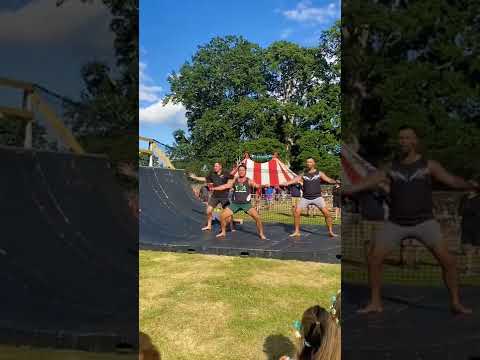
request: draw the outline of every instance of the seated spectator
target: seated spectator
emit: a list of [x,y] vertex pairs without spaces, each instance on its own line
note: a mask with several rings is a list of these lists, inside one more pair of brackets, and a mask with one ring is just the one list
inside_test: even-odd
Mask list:
[[340,324],[341,314],[341,296],[340,291],[333,300],[331,307],[327,310],[318,305],[311,307],[304,312],[301,322],[296,326],[297,334],[300,340],[300,345],[297,354],[293,359],[287,356],[283,356],[279,360],[341,360],[341,328]]

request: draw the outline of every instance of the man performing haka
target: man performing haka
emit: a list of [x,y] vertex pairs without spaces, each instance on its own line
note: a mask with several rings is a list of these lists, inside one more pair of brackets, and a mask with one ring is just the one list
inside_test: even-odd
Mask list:
[[243,211],[249,215],[255,220],[259,237],[263,240],[267,239],[264,234],[262,222],[256,209],[251,204],[251,193],[250,189],[253,188],[257,189],[262,187],[246,177],[246,168],[243,164],[238,167],[238,175],[234,179],[230,179],[225,185],[218,186],[213,188],[214,191],[227,191],[232,188],[233,188],[232,200],[229,206],[224,209],[221,215],[221,231],[216,237],[225,237],[226,231],[227,219],[231,218],[236,212]]
[[383,312],[381,296],[381,282],[384,258],[392,251],[394,246],[400,245],[402,240],[409,237],[422,241],[437,259],[441,266],[444,280],[449,291],[451,308],[454,313],[471,313],[471,310],[465,307],[460,303],[457,279],[457,271],[454,257],[449,252],[447,242],[442,237],[440,225],[434,218],[433,212],[432,183],[433,178],[453,188],[469,190],[476,186],[447,172],[438,162],[425,159],[418,150],[419,143],[417,133],[413,128],[404,126],[399,129],[399,136],[400,156],[389,165],[387,171],[379,171],[365,178],[362,182],[345,188],[344,192],[348,194],[374,188],[383,182],[388,182],[390,189],[390,204],[389,219],[375,237],[368,255],[368,262],[369,282],[371,293],[370,303],[364,308],[359,310],[358,313]]
[[[208,174],[207,177],[198,177],[191,174],[189,176],[193,179],[199,181],[208,182],[210,191],[212,186],[218,186],[226,184],[230,179],[233,179],[233,176],[227,171],[222,169],[222,165],[218,162],[216,162],[213,167],[213,171]],[[214,190],[212,195],[208,201],[207,210],[207,225],[201,229],[202,231],[211,230],[212,228],[212,220],[213,210],[219,203],[225,209],[229,202],[228,196],[229,194],[228,188],[223,190]]]
[[295,209],[294,214],[295,231],[290,236],[298,237],[301,235],[300,230],[300,222],[302,210],[308,208],[309,205],[313,205],[319,208],[323,215],[324,215],[330,237],[334,237],[338,236],[333,231],[333,221],[322,195],[321,186],[322,181],[339,186],[339,182],[330,178],[322,172],[316,169],[316,164],[314,158],[310,158],[306,160],[307,171],[301,176],[299,176],[288,182],[281,184],[284,186],[295,184],[301,184],[303,188],[303,195]]

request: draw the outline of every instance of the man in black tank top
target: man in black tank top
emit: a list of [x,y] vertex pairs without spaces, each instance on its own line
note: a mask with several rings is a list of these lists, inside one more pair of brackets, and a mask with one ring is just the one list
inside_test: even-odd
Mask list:
[[371,302],[363,309],[359,310],[359,313],[379,312],[383,311],[381,296],[381,281],[384,259],[392,250],[395,246],[399,246],[402,240],[409,237],[422,241],[439,261],[442,269],[446,285],[450,292],[451,310],[456,313],[471,313],[471,310],[462,305],[459,298],[455,258],[450,254],[447,244],[442,237],[439,223],[434,219],[433,212],[432,189],[432,177],[453,188],[468,190],[476,186],[449,173],[436,161],[424,159],[417,150],[418,142],[416,131],[410,127],[402,127],[399,132],[400,158],[391,163],[388,170],[376,172],[359,183],[344,189],[344,193],[353,193],[375,188],[382,183],[388,183],[390,190],[390,207],[389,218],[381,230],[377,233],[370,249],[368,257],[369,269],[369,282],[371,290]]
[[[215,186],[226,184],[233,177],[228,171],[224,170],[221,163],[217,162],[213,165],[213,170],[205,177],[198,177],[191,174],[190,173],[190,177],[195,180],[205,182],[207,183],[207,188],[211,189]],[[229,204],[228,194],[228,190],[223,190],[221,191],[213,191],[212,195],[208,199],[206,214],[207,214],[207,225],[202,228],[202,231],[210,231],[212,227],[213,209],[220,205],[224,208]]]
[[237,212],[242,211],[248,214],[255,220],[259,237],[263,240],[267,240],[264,234],[263,225],[256,209],[251,204],[251,193],[250,189],[253,188],[257,189],[263,187],[246,177],[246,168],[243,164],[238,167],[238,176],[228,181],[226,185],[218,186],[213,188],[214,191],[227,191],[233,188],[233,192],[230,205],[222,211],[220,219],[221,225],[221,231],[217,236],[218,238],[226,236],[226,230],[227,220],[232,217]]
[[281,185],[287,186],[294,184],[301,184],[303,187],[303,196],[295,208],[294,215],[295,231],[289,236],[293,236],[297,237],[301,235],[300,230],[300,222],[302,210],[308,208],[309,205],[313,205],[319,208],[325,218],[330,238],[338,236],[333,231],[333,220],[322,196],[321,187],[322,180],[323,181],[330,184],[338,184],[339,182],[330,178],[323,173],[317,170],[314,158],[309,158],[306,163],[307,167],[307,171],[301,176],[299,176],[292,180]]

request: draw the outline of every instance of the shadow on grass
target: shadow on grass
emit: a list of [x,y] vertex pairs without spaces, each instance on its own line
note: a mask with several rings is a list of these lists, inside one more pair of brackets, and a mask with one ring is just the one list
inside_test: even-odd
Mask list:
[[265,340],[263,348],[263,352],[267,355],[267,360],[279,360],[282,356],[286,355],[292,357],[295,355],[295,346],[288,337],[281,335],[269,335]]

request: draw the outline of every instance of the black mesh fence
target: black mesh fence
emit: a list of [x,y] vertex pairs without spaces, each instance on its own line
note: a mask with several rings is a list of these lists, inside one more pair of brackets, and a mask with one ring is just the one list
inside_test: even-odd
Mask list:
[[[252,195],[251,204],[258,212],[263,222],[268,223],[294,224],[293,210],[300,200],[300,197],[293,197],[286,191],[279,191],[272,195],[258,194]],[[312,205],[302,211],[301,220],[301,224],[316,225],[320,225],[325,224],[325,217],[317,206]],[[323,197],[333,221],[335,225],[341,223],[341,209],[338,207],[334,207],[332,191],[332,186],[324,186]],[[243,212],[239,212],[234,215],[234,218],[242,221],[252,221],[252,218],[247,214]],[[194,186],[193,190],[200,200],[207,200],[207,196],[202,196],[202,186]],[[222,210],[221,205],[214,209],[214,219],[218,219]]]

